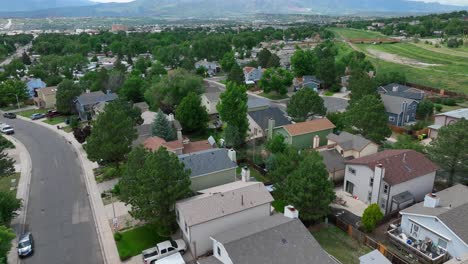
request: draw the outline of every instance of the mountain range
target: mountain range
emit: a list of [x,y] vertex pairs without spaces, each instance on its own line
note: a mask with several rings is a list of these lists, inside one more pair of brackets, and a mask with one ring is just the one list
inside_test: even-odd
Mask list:
[[0,0],[0,17],[91,17],[96,16],[135,17],[210,18],[237,17],[261,13],[276,14],[311,14],[334,15],[348,15],[380,13],[406,14],[429,13],[437,13],[468,9],[468,7],[456,6],[405,0],[137,0],[127,3],[109,3],[93,4],[88,0],[20,0],[13,3],[9,0]]

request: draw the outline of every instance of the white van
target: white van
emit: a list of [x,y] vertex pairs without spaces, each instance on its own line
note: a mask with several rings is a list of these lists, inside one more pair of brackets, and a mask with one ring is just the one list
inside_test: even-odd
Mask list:
[[176,253],[171,255],[156,261],[154,264],[185,264],[185,262],[182,256],[179,252]]

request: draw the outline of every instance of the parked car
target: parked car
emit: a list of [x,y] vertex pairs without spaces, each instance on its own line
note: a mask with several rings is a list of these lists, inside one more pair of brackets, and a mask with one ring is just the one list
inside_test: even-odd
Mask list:
[[32,234],[28,232],[28,233],[22,235],[19,240],[18,245],[18,256],[21,257],[25,257],[30,255],[33,254],[34,248],[34,240]]
[[173,254],[158,260],[153,263],[155,264],[186,264],[182,256],[178,251],[177,253]]
[[3,117],[10,119],[14,119],[16,118],[16,114],[14,113],[7,113],[9,112],[5,113],[4,112]]
[[31,115],[31,119],[34,120],[40,119],[45,117],[45,114],[40,113],[36,113]]
[[9,125],[2,123],[0,123],[0,132],[7,135],[11,135],[14,134],[14,128]]
[[176,240],[170,240],[159,243],[155,247],[145,250],[142,252],[143,258],[143,262],[146,264],[153,264],[158,260],[168,256],[179,252],[182,254],[186,251],[187,247],[186,248],[186,244],[182,239],[178,239]]
[[52,118],[58,116],[60,116],[60,113],[58,111],[54,110],[48,110],[47,114],[46,115],[47,118]]

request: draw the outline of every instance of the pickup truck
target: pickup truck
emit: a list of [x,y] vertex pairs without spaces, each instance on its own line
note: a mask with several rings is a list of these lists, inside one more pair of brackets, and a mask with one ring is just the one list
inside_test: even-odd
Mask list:
[[0,124],[0,132],[7,135],[11,135],[14,134],[14,129],[10,125],[4,124]]

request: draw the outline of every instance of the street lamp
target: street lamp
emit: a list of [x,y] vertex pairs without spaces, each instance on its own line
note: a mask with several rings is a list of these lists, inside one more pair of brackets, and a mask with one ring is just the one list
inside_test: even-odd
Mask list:
[[9,93],[8,95],[15,95],[17,103],[18,110],[19,108],[20,110],[20,105],[18,95],[13,93]]

